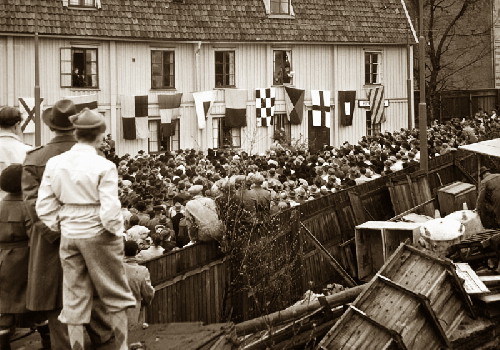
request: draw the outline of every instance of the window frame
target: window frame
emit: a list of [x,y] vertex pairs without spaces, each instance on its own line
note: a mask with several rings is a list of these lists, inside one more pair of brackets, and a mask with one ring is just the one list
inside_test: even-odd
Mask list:
[[[175,50],[171,49],[165,49],[155,48],[151,50],[151,57],[150,55],[151,63],[150,67],[151,71],[151,90],[172,90],[176,89],[176,65]],[[170,81],[170,85],[164,85],[165,77],[164,71],[165,67],[165,55],[166,53],[172,56],[168,63],[171,71],[168,75]],[[157,53],[161,53],[161,62],[154,62],[154,55]],[[154,65],[160,65],[161,69],[161,74],[154,74],[155,70]],[[160,77],[161,85],[160,87],[155,86],[155,77]]]
[[[225,118],[222,116],[218,117],[212,117],[212,135],[213,149],[236,149],[241,148],[241,127],[237,127],[231,128],[224,126]],[[230,135],[231,141],[230,145],[224,143],[225,133],[224,128]]]
[[[292,49],[273,49],[272,56],[273,54],[273,81],[272,86],[284,86],[293,84],[293,76],[288,75],[292,72]],[[278,63],[277,54],[282,53],[280,67],[279,72],[277,69]],[[288,73],[286,64],[287,60],[289,64],[288,69]]]
[[[148,142],[148,153],[159,153],[161,150],[162,145],[161,144],[161,120],[159,119],[149,119],[148,122],[148,129],[149,133]],[[151,126],[152,124],[156,124],[156,140],[151,140],[152,133]],[[156,150],[152,150],[152,143],[156,144]]]
[[[68,7],[88,8],[96,8],[96,0],[90,0],[91,2],[91,4],[86,4],[85,2],[89,0],[69,0],[68,3]],[[77,4],[74,3],[77,2]]]
[[[364,79],[365,85],[382,85],[382,60],[383,58],[382,51],[376,50],[366,50],[364,53]],[[376,63],[372,58],[377,57]]]
[[[291,15],[291,0],[270,0],[270,14],[273,15]],[[286,11],[282,11],[282,5],[286,5]]]
[[368,110],[365,113],[366,133],[367,136],[374,136],[377,134],[381,133],[381,123],[372,124],[371,112],[372,111]]
[[[232,88],[236,87],[236,54],[235,50],[214,50],[214,68],[215,88]],[[217,80],[219,75],[222,75],[222,85],[216,85],[218,84]],[[217,71],[218,65],[222,65],[222,71],[224,72],[218,74]],[[217,60],[217,55],[222,54],[222,61],[220,64]],[[229,57],[226,57],[230,54],[232,54],[232,75],[231,72],[231,61]],[[226,72],[226,65],[229,65],[229,72]],[[231,85],[231,74],[233,80]],[[229,63],[225,62],[229,59]]]
[[[99,89],[99,57],[98,48],[96,47],[70,46],[72,47],[60,47],[60,88],[85,89]],[[95,86],[84,84],[81,87],[75,84],[74,70],[80,67],[75,67],[75,51],[83,51],[82,53],[85,58],[84,65],[86,72],[90,68],[91,73],[83,75],[83,82],[90,80],[91,82],[95,81]],[[87,61],[87,52],[95,52],[95,59],[93,60]],[[63,81],[69,76],[69,85]],[[95,64],[95,73],[92,73],[92,65]],[[69,51],[69,59],[66,59],[67,51]],[[70,68],[69,72],[64,69]]]

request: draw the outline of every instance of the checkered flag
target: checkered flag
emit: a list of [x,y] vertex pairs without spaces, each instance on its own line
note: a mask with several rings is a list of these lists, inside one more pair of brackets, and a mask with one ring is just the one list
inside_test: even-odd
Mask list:
[[262,88],[260,89],[256,89],[256,104],[257,126],[260,127],[267,127],[273,124],[272,119],[274,117],[275,109],[275,88]]

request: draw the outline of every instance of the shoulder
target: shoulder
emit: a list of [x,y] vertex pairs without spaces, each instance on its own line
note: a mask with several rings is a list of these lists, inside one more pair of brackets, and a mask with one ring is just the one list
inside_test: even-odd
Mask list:
[[31,149],[27,151],[26,156],[26,160],[30,160],[35,158],[38,154],[44,150],[45,146],[46,145],[42,145]]

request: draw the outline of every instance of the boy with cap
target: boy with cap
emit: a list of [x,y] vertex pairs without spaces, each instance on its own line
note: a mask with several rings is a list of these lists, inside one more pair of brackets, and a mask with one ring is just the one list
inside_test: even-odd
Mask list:
[[[61,323],[58,318],[62,308],[62,270],[59,255],[60,232],[51,231],[38,217],[35,208],[39,188],[47,161],[51,158],[69,150],[76,142],[74,135],[74,126],[68,118],[78,112],[72,100],[63,99],[56,102],[53,107],[45,110],[42,115],[42,120],[55,135],[46,145],[38,147],[27,153],[23,166],[22,179],[22,193],[33,225],[30,237],[30,256],[28,272],[27,302],[27,309],[35,311],[44,311],[47,315],[50,332],[51,345],[53,349],[66,349],[70,347],[67,326]],[[112,345],[114,338],[113,331],[107,315],[101,314],[102,308],[96,308],[88,328],[91,341],[94,346]]]
[[36,211],[43,223],[53,231],[61,231],[60,257],[63,270],[63,308],[58,320],[67,325],[72,349],[79,349],[83,347],[83,325],[90,323],[94,292],[110,316],[114,329],[118,349],[128,349],[127,340],[127,320],[126,309],[135,306],[136,302],[128,284],[123,265],[123,247],[124,227],[121,206],[118,196],[118,176],[115,164],[96,153],[106,127],[103,115],[85,108],[82,112],[69,118],[76,129],[75,134],[78,141],[70,150],[48,160],[41,183],[36,204]]

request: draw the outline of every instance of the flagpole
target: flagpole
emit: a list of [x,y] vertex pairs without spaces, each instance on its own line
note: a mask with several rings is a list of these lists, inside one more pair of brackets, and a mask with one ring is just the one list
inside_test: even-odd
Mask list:
[[424,36],[424,23],[423,19],[424,13],[424,7],[423,0],[419,0],[419,91],[420,95],[419,112],[419,129],[420,151],[420,169],[426,172],[428,171],[428,156],[427,133],[427,108],[426,104],[425,81],[425,48],[426,42]]
[[41,145],[41,139],[40,106],[40,95],[39,58],[38,18],[38,4],[36,4],[35,9],[35,31],[34,35],[35,57],[35,85],[34,89],[35,101],[35,114],[34,118],[35,130],[35,146],[37,147]]

